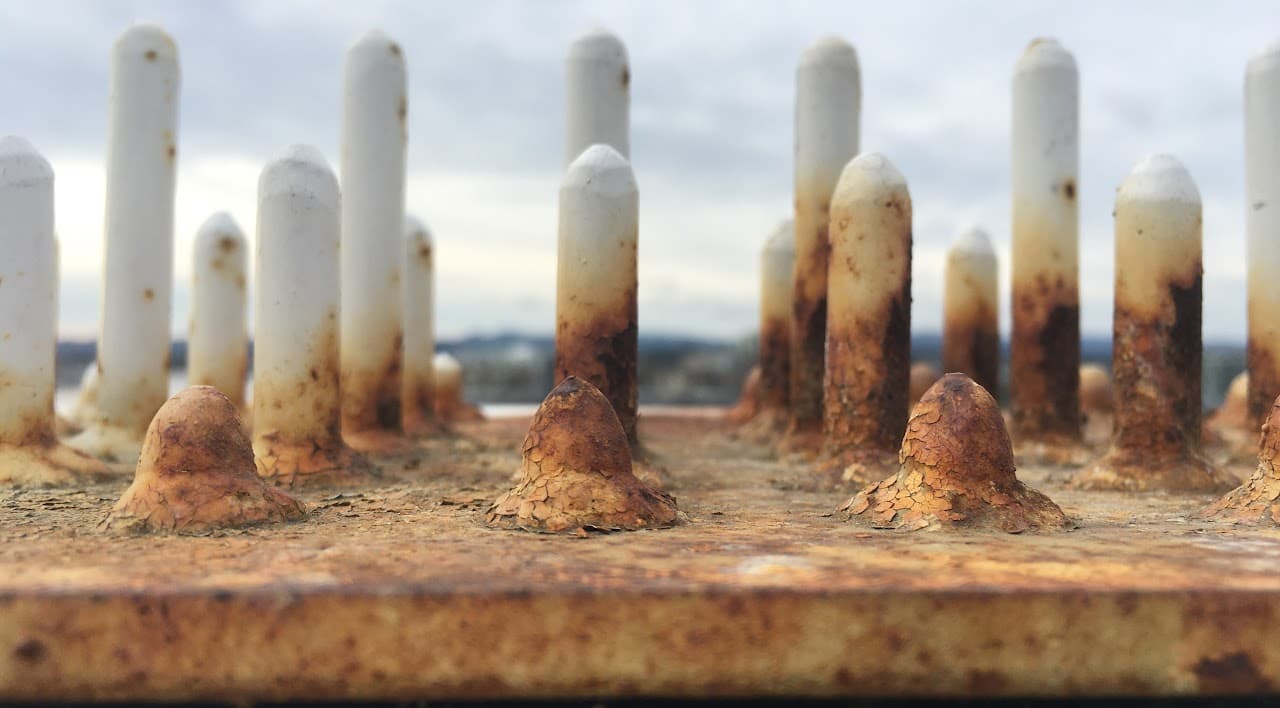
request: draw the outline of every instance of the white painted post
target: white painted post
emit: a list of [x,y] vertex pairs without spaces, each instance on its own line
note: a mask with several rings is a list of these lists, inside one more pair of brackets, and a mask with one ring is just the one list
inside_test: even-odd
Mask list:
[[560,189],[555,352],[555,383],[574,375],[599,388],[613,406],[634,450],[637,446],[636,422],[637,400],[637,288],[638,188],[629,162],[609,145],[595,144],[569,166]]
[[0,261],[0,484],[26,486],[50,486],[75,484],[109,472],[100,461],[61,445],[56,439],[54,410],[57,304],[56,247],[54,233],[54,174],[50,165],[27,140],[13,136],[0,138],[0,250],[4,254]]
[[618,37],[600,27],[579,37],[571,44],[565,66],[566,134],[564,165],[568,166],[593,144],[610,145],[624,157],[629,157],[629,99],[630,71],[626,47]]
[[197,232],[194,251],[192,304],[188,340],[188,376],[190,386],[207,385],[219,389],[240,411],[244,409],[248,355],[247,312],[247,245],[241,230],[229,214],[220,211],[208,218]]
[[1254,432],[1272,410],[1273,402],[1280,393],[1280,283],[1275,276],[1280,270],[1280,40],[1250,59],[1245,77],[1246,219],[1248,246],[1248,354],[1249,389],[1248,402],[1249,423]]
[[433,244],[432,234],[421,221],[412,216],[406,216],[404,224],[404,277],[403,300],[404,328],[404,368],[402,398],[403,424],[407,433],[428,434],[436,430],[433,363],[435,358]]
[[948,253],[944,278],[942,364],[946,373],[960,372],[968,375],[994,397],[998,396],[999,330],[998,272],[996,254],[987,234],[974,226],[965,230],[957,238]]
[[790,336],[793,295],[793,277],[795,258],[794,220],[788,219],[781,223],[769,237],[761,255],[760,352],[759,356],[760,378],[758,398],[761,411],[785,416],[789,398]]
[[342,440],[340,425],[339,325],[339,188],[335,176],[320,153],[310,146],[292,145],[264,168],[258,184],[258,194],[253,401],[253,444],[260,474],[285,486],[315,479],[331,480],[359,472],[360,462]]
[[105,255],[98,353],[99,387],[97,419],[69,443],[97,457],[131,463],[137,461],[143,437],[153,415],[168,398],[171,336],[170,327],[173,268],[173,219],[180,74],[176,44],[164,30],[154,25],[136,25],[123,33],[113,47],[107,125]]
[[1077,445],[1081,434],[1078,389],[1080,354],[1078,256],[1079,77],[1074,57],[1054,39],[1036,39],[1026,48],[1015,69],[1012,84],[1012,331],[1010,363],[1014,442],[1027,454],[1026,444],[1069,448]]
[[405,61],[400,45],[376,29],[363,36],[347,53],[344,80],[344,105],[341,171],[342,175],[341,321],[342,425],[349,444],[360,450],[390,450],[402,444],[401,409],[402,361],[401,264],[407,140],[407,98]]
[[793,277],[794,297],[790,366],[790,419],[788,433],[780,448],[810,453],[817,452],[822,436],[824,358],[825,354],[828,263],[828,219],[832,195],[844,167],[858,154],[861,95],[859,62],[855,49],[841,38],[828,36],[816,40],[801,54],[796,77],[794,194],[795,268]]

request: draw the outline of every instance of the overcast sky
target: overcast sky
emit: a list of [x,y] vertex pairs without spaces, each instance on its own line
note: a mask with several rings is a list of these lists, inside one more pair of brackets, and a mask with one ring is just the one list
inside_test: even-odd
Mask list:
[[405,47],[410,79],[408,209],[429,224],[437,239],[439,330],[444,337],[504,331],[550,334],[553,330],[556,208],[563,145],[563,57],[573,37],[599,24],[617,32],[629,47],[632,80],[632,156],[641,192],[640,323],[643,331],[722,337],[744,335],[755,328],[759,248],[791,205],[794,73],[799,52],[820,34],[841,34],[857,47],[863,72],[862,149],[884,152],[908,179],[915,215],[913,328],[936,331],[940,321],[941,268],[946,247],[963,225],[976,224],[989,230],[1001,257],[1002,291],[1008,298],[1010,73],[1024,45],[1035,36],[1055,36],[1076,55],[1082,80],[1081,266],[1084,331],[1105,336],[1111,331],[1112,205],[1115,188],[1142,154],[1155,151],[1178,155],[1196,179],[1205,202],[1205,334],[1213,340],[1242,340],[1244,331],[1244,233],[1242,83],[1246,60],[1280,35],[1280,2],[908,2],[581,2],[473,0],[450,2],[114,2],[42,0],[0,3],[0,134],[25,135],[51,160],[57,173],[58,231],[63,242],[62,332],[92,336],[96,331],[102,241],[104,132],[109,50],[116,35],[135,21],[158,21],[177,39],[183,75],[176,226],[175,332],[186,328],[191,246],[197,226],[215,210],[229,210],[253,239],[256,179],[263,162],[288,143],[314,143],[337,167],[342,60],[347,47],[369,28],[381,27]]

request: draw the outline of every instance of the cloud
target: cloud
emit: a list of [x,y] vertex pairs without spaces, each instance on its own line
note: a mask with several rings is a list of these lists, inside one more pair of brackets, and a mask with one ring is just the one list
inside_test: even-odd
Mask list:
[[1272,2],[1019,3],[809,2],[785,6],[721,1],[672,4],[479,0],[468,3],[365,2],[99,3],[52,1],[0,4],[0,64],[15,68],[0,74],[0,132],[26,135],[52,159],[58,175],[58,230],[63,242],[62,326],[65,332],[94,332],[100,258],[107,59],[113,38],[133,20],[158,20],[179,40],[183,72],[177,219],[175,331],[184,331],[191,241],[200,222],[214,210],[230,210],[252,239],[257,170],[282,145],[313,142],[337,165],[343,55],[350,41],[377,25],[402,42],[411,65],[409,209],[431,224],[437,239],[442,334],[511,329],[547,334],[553,325],[556,211],[562,140],[562,61],[569,40],[592,25],[607,25],[627,41],[632,65],[632,153],[641,189],[641,323],[644,330],[720,336],[744,335],[755,326],[758,253],[765,237],[791,207],[794,71],[799,51],[821,33],[841,33],[856,45],[864,75],[863,148],[886,153],[909,179],[915,211],[914,327],[936,329],[940,318],[940,268],[947,244],[966,223],[984,226],[997,245],[1007,297],[1009,75],[1028,39],[1053,34],[1075,53],[1082,73],[1081,265],[1084,329],[1099,336],[1110,333],[1114,189],[1141,155],[1156,150],[1179,155],[1196,178],[1205,201],[1206,336],[1241,341],[1244,333],[1244,221],[1241,84],[1247,56],[1274,39],[1280,7]]

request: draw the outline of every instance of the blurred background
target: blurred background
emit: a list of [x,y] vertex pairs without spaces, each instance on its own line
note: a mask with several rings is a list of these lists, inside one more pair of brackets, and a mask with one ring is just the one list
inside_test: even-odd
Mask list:
[[[599,24],[619,34],[629,47],[632,82],[632,157],[641,191],[640,302],[642,402],[723,403],[732,400],[754,355],[759,248],[791,205],[794,71],[800,51],[821,34],[838,33],[856,45],[863,71],[862,148],[887,154],[908,178],[914,204],[914,359],[937,362],[942,260],[949,242],[964,225],[977,224],[991,233],[1001,260],[1003,297],[1008,297],[1010,72],[1025,44],[1037,35],[1056,36],[1075,54],[1081,73],[1081,311],[1086,360],[1109,360],[1112,281],[1112,202],[1116,185],[1145,152],[1172,152],[1188,166],[1205,199],[1205,404],[1216,405],[1230,377],[1242,368],[1245,330],[1242,81],[1247,58],[1280,36],[1280,2],[1268,1],[1170,2],[689,2],[683,3],[472,0],[468,2],[110,2],[0,3],[0,134],[25,135],[52,161],[57,175],[57,218],[62,247],[60,381],[70,386],[93,356],[101,271],[108,54],[115,36],[135,21],[160,22],[178,41],[183,76],[176,222],[174,335],[186,333],[192,244],[197,226],[213,211],[229,210],[253,241],[257,173],[268,157],[290,142],[313,143],[337,166],[343,53],[365,30],[379,26],[405,47],[410,75],[408,210],[429,224],[437,241],[438,332],[442,347],[464,361],[470,398],[488,402],[539,401],[551,384],[557,190],[562,160],[562,59],[573,37]],[[174,363],[181,367],[186,349],[176,342]]]

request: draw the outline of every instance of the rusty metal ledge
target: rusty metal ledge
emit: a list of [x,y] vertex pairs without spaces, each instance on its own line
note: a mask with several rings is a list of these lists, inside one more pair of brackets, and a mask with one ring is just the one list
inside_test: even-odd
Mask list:
[[0,699],[212,699],[241,701],[323,698],[395,698],[792,695],[931,696],[1216,694],[1275,690],[1280,678],[1280,532],[1226,526],[1190,518],[1205,499],[1068,492],[1055,472],[1023,471],[1080,523],[1075,532],[1036,536],[882,532],[840,522],[831,513],[840,498],[789,488],[803,471],[785,468],[730,437],[713,419],[654,418],[641,431],[670,469],[690,523],[673,530],[574,538],[492,531],[482,526],[483,502],[501,490],[515,464],[521,421],[476,424],[463,438],[434,442],[365,489],[311,493],[316,511],[309,522],[198,538],[113,537],[93,528],[127,481],[88,490],[0,492]]

